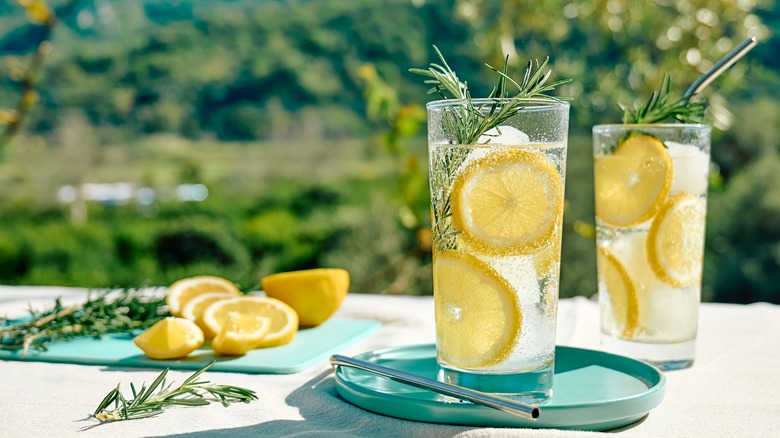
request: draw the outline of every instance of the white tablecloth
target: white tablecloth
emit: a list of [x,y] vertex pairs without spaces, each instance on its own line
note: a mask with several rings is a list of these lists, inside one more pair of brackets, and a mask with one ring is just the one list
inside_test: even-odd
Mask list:
[[[0,361],[0,437],[124,436],[337,437],[349,436],[366,437],[446,437],[520,436],[524,437],[601,436],[601,433],[548,430],[461,427],[421,423],[386,417],[365,411],[346,402],[338,396],[329,365],[324,361],[301,373],[290,375],[255,375],[209,372],[210,381],[247,387],[258,392],[259,400],[248,404],[235,404],[226,408],[218,404],[201,407],[174,407],[154,418],[102,424],[88,417],[104,395],[119,382],[151,382],[159,371],[31,362]],[[697,359],[694,368],[669,373],[665,399],[645,420],[616,433],[629,437],[780,437],[780,306],[759,303],[750,305],[702,304]],[[398,297],[351,294],[339,312],[339,316],[376,319],[382,322],[382,328],[372,336],[339,353],[350,355],[377,348],[434,342],[433,305],[430,297]],[[581,298],[560,301],[557,343],[564,345],[599,349],[597,303]],[[57,295],[75,301],[83,296],[83,291],[61,288],[0,287],[0,314],[21,315],[28,304],[49,305]],[[189,372],[170,371],[170,378],[180,383]]]

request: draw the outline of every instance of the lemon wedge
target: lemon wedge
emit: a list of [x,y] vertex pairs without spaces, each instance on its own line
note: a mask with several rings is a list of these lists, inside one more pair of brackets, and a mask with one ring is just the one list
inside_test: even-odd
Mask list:
[[447,251],[436,255],[433,267],[435,294],[437,352],[442,360],[454,366],[470,369],[490,367],[505,361],[510,355],[520,336],[522,323],[522,314],[518,298],[509,283],[487,264],[472,256],[454,251]]
[[179,280],[173,283],[169,288],[166,300],[171,315],[176,316],[182,316],[182,310],[188,302],[197,296],[202,294],[220,292],[227,293],[239,297],[241,293],[233,283],[223,278],[214,276],[197,276]]
[[257,318],[269,318],[271,326],[269,332],[257,343],[256,348],[274,347],[286,344],[292,341],[297,333],[299,323],[296,311],[283,302],[274,298],[251,296],[243,296],[224,300],[216,301],[207,307],[203,315],[203,322],[213,333],[220,333],[226,323],[228,316],[232,312]]
[[673,180],[673,164],[663,144],[658,140],[647,135],[635,135],[620,144],[611,155],[600,155],[595,158],[594,176],[595,182],[596,214],[598,218],[611,225],[619,227],[630,227],[647,221],[654,216],[670,192]]
[[286,303],[298,313],[300,326],[318,326],[331,317],[341,305],[348,292],[350,281],[349,273],[343,269],[313,269],[280,273],[267,276],[261,279],[263,289],[267,296],[278,299]]
[[270,331],[272,326],[271,319],[266,317],[260,317],[250,314],[244,314],[237,312],[229,312],[222,326],[221,330],[212,341],[212,348],[217,354],[224,355],[243,355],[256,348]]
[[175,317],[167,317],[158,322],[133,339],[134,343],[150,358],[164,360],[184,357],[202,345],[204,341],[204,337],[200,328],[193,322],[189,320]]
[[674,287],[685,287],[701,280],[706,210],[706,204],[698,197],[688,194],[680,194],[671,198],[661,209],[651,224],[647,241],[647,255],[650,266],[658,279]]
[[635,335],[638,327],[639,313],[636,288],[625,268],[611,252],[605,248],[599,246],[597,258],[599,281],[606,290],[609,300],[611,314],[616,323],[621,329],[623,338],[632,339]]

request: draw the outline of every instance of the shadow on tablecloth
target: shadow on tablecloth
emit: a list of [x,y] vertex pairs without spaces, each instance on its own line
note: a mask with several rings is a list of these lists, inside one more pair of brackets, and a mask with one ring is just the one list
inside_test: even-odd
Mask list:
[[311,379],[288,395],[285,400],[288,406],[298,408],[303,420],[273,420],[251,426],[167,435],[162,435],[158,437],[248,437],[335,437],[449,437],[474,429],[469,427],[453,426],[415,422],[379,415],[351,405],[340,397],[337,392],[332,371],[328,370]]

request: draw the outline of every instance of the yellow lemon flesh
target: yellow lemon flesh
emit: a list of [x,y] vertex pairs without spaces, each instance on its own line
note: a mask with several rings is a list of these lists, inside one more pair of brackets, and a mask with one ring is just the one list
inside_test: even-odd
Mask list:
[[204,341],[204,337],[200,328],[193,322],[189,320],[175,317],[167,317],[158,322],[133,339],[134,343],[149,357],[155,359],[172,359],[184,357],[202,345]]
[[235,296],[239,296],[242,294],[233,283],[226,279],[214,276],[197,276],[179,280],[173,283],[170,287],[166,298],[166,302],[169,308],[169,312],[174,316],[182,316],[182,310],[190,300],[202,294],[219,292],[228,293]]
[[245,296],[224,300],[218,301],[210,305],[203,314],[203,321],[206,326],[215,333],[220,333],[227,320],[229,314],[233,312],[258,318],[269,318],[271,325],[270,330],[255,347],[262,348],[284,345],[292,341],[297,333],[299,323],[297,313],[290,306],[279,300],[267,297]]
[[702,200],[695,196],[687,194],[681,194],[673,197],[663,206],[651,224],[647,241],[647,254],[649,263],[653,271],[660,280],[674,287],[684,287],[695,283],[701,279],[703,253],[706,206]]
[[262,278],[262,286],[267,296],[278,299],[286,303],[298,313],[300,326],[316,326],[321,324],[333,315],[341,305],[348,292],[350,281],[348,271],[341,269],[312,269],[274,274]]
[[658,210],[670,192],[673,180],[673,166],[666,149],[660,141],[647,135],[635,135],[622,142],[611,155],[600,155],[596,157],[594,170],[595,182],[596,214],[598,218],[611,225],[619,227],[628,227],[642,223],[652,218]]
[[450,195],[453,225],[461,232],[464,241],[481,253],[498,256],[534,253],[557,236],[563,212],[563,186],[554,164],[541,153],[512,149],[492,153],[469,164],[456,178]]
[[472,256],[452,251],[447,251],[436,255],[433,267],[435,287],[437,352],[442,360],[454,366],[469,369],[490,367],[505,361],[510,355],[521,334],[522,318],[520,304],[514,291],[507,281],[485,263]]
[[232,298],[237,296],[230,293],[221,292],[207,293],[192,298],[183,308],[180,315],[185,318],[194,321],[203,331],[205,339],[213,339],[216,333],[212,332],[209,328],[203,321],[203,314],[208,306],[217,301]]
[[222,326],[221,330],[212,341],[212,348],[217,354],[224,355],[243,355],[257,347],[263,339],[271,330],[271,319],[266,317],[258,317],[254,315],[238,313],[239,312],[229,312],[225,321]]
[[607,249],[599,247],[598,252],[599,280],[606,289],[611,307],[611,314],[618,326],[622,327],[622,338],[631,339],[636,335],[639,320],[636,288],[625,268]]

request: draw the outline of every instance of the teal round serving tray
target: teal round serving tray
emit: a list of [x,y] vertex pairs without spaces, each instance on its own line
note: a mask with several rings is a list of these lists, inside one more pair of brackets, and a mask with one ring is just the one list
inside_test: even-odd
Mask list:
[[[433,392],[413,387],[361,370],[340,366],[334,374],[338,393],[347,401],[364,409],[380,414],[404,419],[424,422],[472,426],[550,428],[588,430],[606,430],[628,425],[643,418],[652,409],[661,403],[664,395],[665,375],[652,365],[625,357],[598,351],[558,346],[556,350],[553,396],[548,402],[540,405],[541,415],[537,420],[526,419],[468,402],[452,402]],[[438,370],[434,344],[398,347],[366,352],[355,358],[436,380]]]

